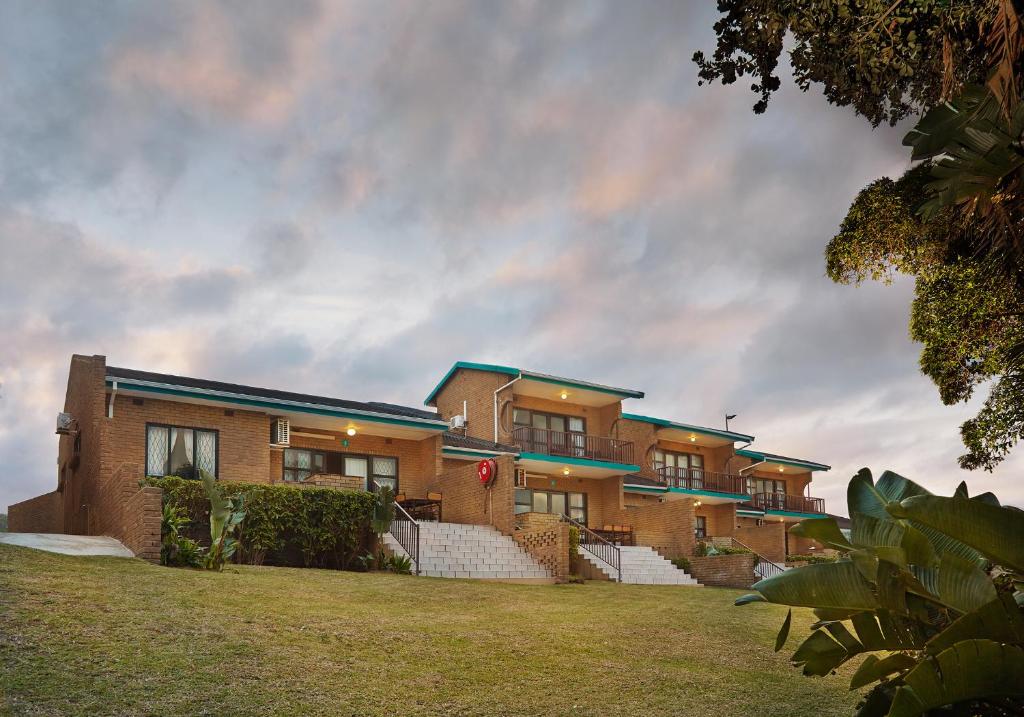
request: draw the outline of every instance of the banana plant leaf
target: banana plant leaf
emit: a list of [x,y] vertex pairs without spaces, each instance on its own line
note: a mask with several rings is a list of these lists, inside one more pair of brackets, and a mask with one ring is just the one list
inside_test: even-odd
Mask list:
[[938,569],[936,585],[938,592],[938,596],[942,603],[962,613],[969,613],[995,600],[997,596],[995,587],[990,577],[974,563],[947,552],[943,555]]
[[882,520],[889,520],[892,516],[885,510],[888,503],[896,503],[915,495],[931,495],[930,491],[908,479],[890,471],[885,471],[876,482],[873,481],[871,471],[863,467],[854,477],[848,486],[847,494],[848,508],[852,519],[855,513],[869,516]]
[[792,608],[787,612],[787,616],[777,636],[775,646],[775,652],[779,652],[785,644],[788,638],[790,631],[792,619]]
[[223,534],[231,512],[231,503],[221,493],[214,477],[206,471],[201,469],[200,474],[206,495],[210,503],[210,520],[211,538],[214,543],[218,542]]
[[859,667],[851,679],[850,688],[852,690],[861,688],[890,675],[910,669],[917,664],[916,660],[910,656],[902,653],[897,653],[881,658],[875,655],[868,655]]
[[753,586],[767,601],[786,605],[828,609],[871,610],[878,606],[870,585],[851,562],[839,561],[834,563],[814,564],[784,572],[760,581]]
[[889,713],[889,717],[916,717],[936,708],[975,699],[999,697],[1024,697],[1024,649],[990,640],[965,640],[939,653],[932,659],[921,662],[903,677],[904,685],[897,688]]
[[962,616],[941,632],[926,643],[925,648],[930,654],[937,654],[964,640],[971,639],[989,639],[1024,646],[1024,611],[1009,593],[1002,593],[994,600]]
[[843,534],[834,518],[824,518],[806,519],[799,522],[788,531],[794,535],[817,541],[823,545],[842,551],[848,551],[853,547]]
[[998,118],[999,106],[994,97],[986,87],[978,85],[965,85],[954,102],[941,103],[932,108],[921,118],[904,138],[903,145],[912,147],[912,161],[931,158],[943,153],[948,144],[967,126],[974,120],[982,119],[991,121]]
[[808,676],[826,676],[852,656],[843,646],[823,630],[816,630],[803,642],[791,658],[792,664],[803,667],[803,673]]
[[[889,512],[897,518],[907,519],[948,536],[950,541],[968,546],[975,552],[1006,568],[1024,573],[1024,512],[994,505],[981,501],[962,498],[918,495],[908,498],[896,505],[889,505]],[[956,554],[972,560],[972,555],[963,555],[959,550],[953,550]]]

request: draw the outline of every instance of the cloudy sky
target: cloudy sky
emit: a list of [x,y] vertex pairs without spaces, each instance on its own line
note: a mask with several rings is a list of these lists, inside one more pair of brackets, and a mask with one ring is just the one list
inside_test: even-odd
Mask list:
[[896,470],[941,492],[962,481],[1024,504],[1021,455],[992,475],[960,472],[958,427],[974,406],[945,407],[917,367],[918,348],[908,339],[909,282],[851,288],[832,284],[824,275],[823,250],[857,190],[874,178],[906,168],[899,130],[880,129],[787,83],[764,116],[750,113],[755,97],[744,87],[698,87],[691,54],[713,48],[711,2],[369,2],[8,2],[0,13],[0,508],[55,487],[54,415],[61,409],[70,354],[105,354],[111,364],[352,398],[417,404],[456,359],[502,363],[645,390],[649,397],[626,410],[718,427],[726,410],[739,414],[732,427],[758,436],[754,447],[832,464],[812,488],[840,513],[847,478],[861,466]]

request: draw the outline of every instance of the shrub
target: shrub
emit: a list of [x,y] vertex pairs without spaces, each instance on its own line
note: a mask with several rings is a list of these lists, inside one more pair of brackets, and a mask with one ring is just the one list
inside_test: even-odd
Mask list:
[[388,569],[393,572],[407,575],[412,573],[412,562],[410,556],[396,554],[391,556],[388,562]]
[[[235,557],[240,562],[252,564],[270,563],[343,568],[350,566],[356,555],[367,550],[370,522],[375,497],[366,491],[346,491],[329,488],[304,488],[288,485],[256,484],[218,481],[217,485],[224,497],[229,498],[245,494],[246,515],[239,528],[240,547]],[[190,520],[191,537],[199,537],[204,543],[209,540],[208,531],[196,529],[208,524],[210,507],[201,482],[170,476],[144,479],[143,484],[162,488],[164,503],[179,507]]]
[[189,519],[179,507],[169,503],[163,504],[161,531],[161,564],[167,566],[190,567],[200,567],[203,562],[204,549],[195,541],[181,534],[182,530],[190,523]]
[[[991,492],[972,497],[962,482],[953,497],[937,496],[897,474],[885,472],[875,484],[869,471],[863,468],[850,482],[847,494],[852,525],[848,539],[831,517],[800,521],[790,532],[814,540],[843,554],[839,559],[781,573],[753,585],[758,592],[738,599],[736,603],[767,602],[813,608],[818,620],[790,660],[808,675],[826,676],[851,659],[864,657],[851,680],[850,689],[870,687],[858,715],[912,715],[933,714],[995,715],[1024,714],[1024,511],[1002,506]],[[791,610],[776,639],[776,651],[781,650],[789,637]]]
[[570,558],[575,558],[579,556],[578,547],[579,549],[580,536],[580,532],[578,527],[574,525],[569,525],[569,552]]
[[811,554],[794,554],[786,556],[786,562],[805,562],[809,564],[815,564],[835,562],[838,558],[838,556]]
[[680,558],[675,558],[670,561],[675,567],[685,572],[690,573],[691,571],[691,564],[688,558],[682,557],[678,557]]

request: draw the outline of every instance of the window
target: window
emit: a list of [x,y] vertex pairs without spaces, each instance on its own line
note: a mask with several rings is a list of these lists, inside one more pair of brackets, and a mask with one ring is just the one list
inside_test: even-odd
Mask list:
[[525,489],[516,489],[515,494],[515,513],[531,512],[550,513],[558,515],[567,515],[574,520],[583,524],[587,525],[587,505],[585,493],[548,491]]
[[284,450],[283,479],[288,482],[301,482],[316,474],[340,474],[346,476],[363,478],[364,486],[369,490],[375,490],[379,487],[388,486],[396,493],[398,489],[398,459],[394,457],[376,457],[290,448]]
[[703,539],[707,537],[706,516],[695,516],[695,526],[694,530],[695,538],[699,539]]
[[585,419],[581,417],[551,414],[518,408],[514,408],[513,413],[514,428],[520,430],[516,433],[525,444],[525,449],[529,451],[584,457],[586,453]]
[[284,450],[284,463],[283,479],[288,482],[300,482],[304,481],[314,474],[323,473],[325,468],[326,458],[323,452],[290,448]]
[[690,454],[656,449],[654,455],[654,468],[668,478],[678,478],[687,481],[686,487],[697,489],[703,488],[703,456],[699,454]]
[[782,480],[771,479],[755,477],[747,477],[747,483],[748,494],[762,493],[769,494],[773,493],[778,494],[786,494],[786,482]]
[[198,479],[200,468],[217,477],[218,435],[217,431],[205,430],[174,426],[147,424],[146,431],[146,473],[152,476],[174,475],[191,479]]

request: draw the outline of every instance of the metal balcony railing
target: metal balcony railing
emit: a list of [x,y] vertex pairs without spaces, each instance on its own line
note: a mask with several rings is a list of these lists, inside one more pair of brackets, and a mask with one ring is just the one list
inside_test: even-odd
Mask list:
[[745,479],[738,475],[710,471],[703,469],[666,466],[655,469],[661,481],[669,487],[692,490],[745,495],[746,491]]
[[629,464],[633,463],[633,446],[632,442],[575,432],[564,432],[521,426],[513,429],[513,444],[522,451],[550,455],[580,458]]
[[825,514],[824,499],[820,498],[778,493],[757,493],[752,496],[752,505],[763,510]]

